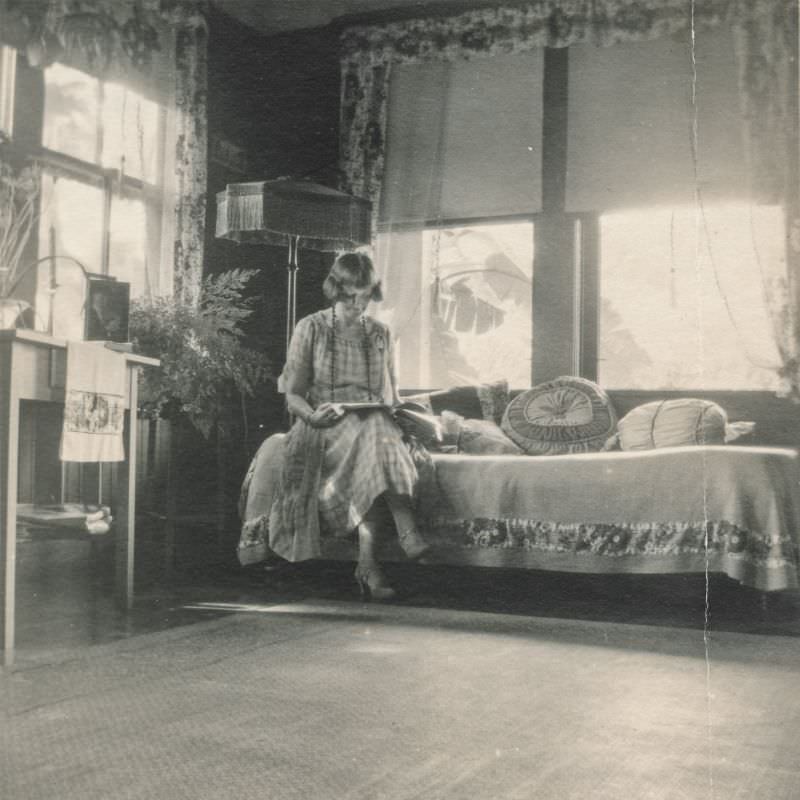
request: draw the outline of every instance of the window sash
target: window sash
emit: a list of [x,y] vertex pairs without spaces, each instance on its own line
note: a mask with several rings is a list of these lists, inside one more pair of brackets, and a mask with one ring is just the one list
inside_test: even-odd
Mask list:
[[[169,253],[168,243],[162,242],[171,185],[166,185],[170,115],[165,105],[118,81],[103,81],[83,71],[62,65],[63,69],[53,77],[54,99],[68,102],[72,91],[87,101],[81,106],[84,120],[93,131],[91,153],[87,149],[81,157],[50,147],[41,147],[35,156],[45,173],[99,188],[104,196],[101,230],[100,263],[92,266],[92,271],[115,275],[122,259],[127,265],[118,277],[131,283],[133,295],[151,291],[160,291],[165,278],[162,262]],[[136,245],[133,260],[121,257],[125,254],[113,245],[120,235]],[[63,142],[71,123],[60,103],[52,108],[62,116],[53,125],[66,125]],[[133,203],[129,221],[120,214],[120,204]],[[40,237],[41,246],[48,247],[46,232],[42,231]],[[47,140],[47,120],[45,116],[41,137]],[[45,77],[45,114],[47,110],[47,77]],[[138,228],[144,240],[140,243],[134,233]],[[58,127],[51,130],[57,138]],[[137,124],[129,124],[134,115]],[[114,151],[109,153],[109,142]]]
[[4,137],[9,139],[13,136],[14,120],[14,110],[16,74],[17,50],[3,44],[0,48],[0,142]]

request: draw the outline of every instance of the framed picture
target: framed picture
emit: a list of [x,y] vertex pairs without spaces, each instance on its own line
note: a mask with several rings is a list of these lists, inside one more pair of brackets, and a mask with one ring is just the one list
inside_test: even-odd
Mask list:
[[119,342],[127,342],[129,338],[129,321],[130,283],[121,282],[106,276],[89,276],[85,320],[85,339]]

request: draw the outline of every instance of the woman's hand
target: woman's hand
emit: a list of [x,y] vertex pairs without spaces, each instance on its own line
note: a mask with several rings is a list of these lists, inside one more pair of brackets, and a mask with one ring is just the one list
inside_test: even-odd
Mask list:
[[322,428],[329,427],[335,424],[345,413],[341,405],[334,403],[327,402],[319,405],[306,419],[307,423],[313,427],[318,428]]

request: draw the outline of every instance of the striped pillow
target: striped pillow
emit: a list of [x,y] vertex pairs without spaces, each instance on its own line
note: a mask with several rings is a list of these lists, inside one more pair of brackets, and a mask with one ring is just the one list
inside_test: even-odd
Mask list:
[[619,445],[622,450],[645,450],[666,447],[725,443],[727,434],[727,413],[715,402],[692,398],[676,399],[650,402],[636,407],[621,419],[618,426]]

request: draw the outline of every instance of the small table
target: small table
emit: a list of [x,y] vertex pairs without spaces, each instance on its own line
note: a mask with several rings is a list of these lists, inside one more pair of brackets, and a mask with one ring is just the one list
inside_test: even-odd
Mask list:
[[[2,612],[0,619],[4,667],[11,667],[14,662],[18,472],[20,401],[27,400],[63,403],[65,394],[66,360],[67,341],[32,331],[15,329],[0,331],[0,605]],[[138,370],[145,366],[159,366],[159,360],[125,352],[127,393],[125,404],[128,414],[125,436],[126,458],[115,471],[114,495],[119,498],[114,514],[116,535],[115,598],[124,609],[131,608],[133,601],[137,435],[136,412],[138,404]]]

